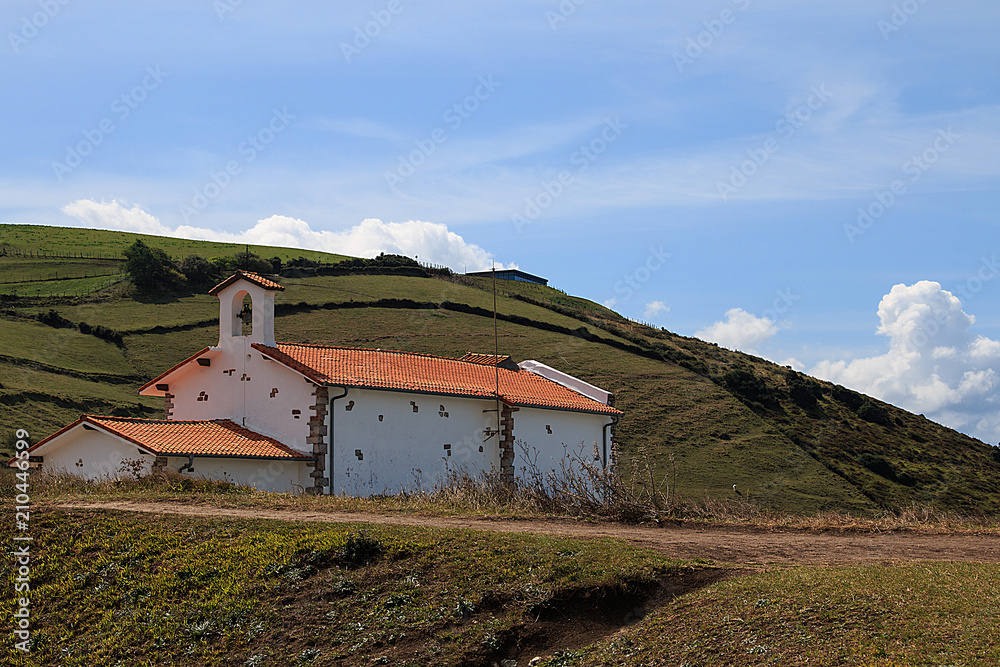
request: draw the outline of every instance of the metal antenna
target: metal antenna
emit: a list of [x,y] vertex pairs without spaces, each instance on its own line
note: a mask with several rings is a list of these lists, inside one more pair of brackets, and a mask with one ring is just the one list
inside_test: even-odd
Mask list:
[[496,390],[497,428],[498,434],[501,430],[500,398],[499,385],[499,364],[498,341],[497,308],[497,301],[496,278],[495,260],[494,258],[492,269],[493,293],[494,336],[495,348],[494,361],[496,385]]

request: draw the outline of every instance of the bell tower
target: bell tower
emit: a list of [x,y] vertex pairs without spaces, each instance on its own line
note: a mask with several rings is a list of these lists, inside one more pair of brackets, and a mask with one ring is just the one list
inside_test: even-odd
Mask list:
[[[275,347],[274,322],[274,305],[276,293],[284,290],[282,286],[257,274],[240,270],[208,292],[219,299],[219,340],[218,347],[222,349],[244,349],[254,342]],[[249,324],[249,330],[245,331],[245,324]]]

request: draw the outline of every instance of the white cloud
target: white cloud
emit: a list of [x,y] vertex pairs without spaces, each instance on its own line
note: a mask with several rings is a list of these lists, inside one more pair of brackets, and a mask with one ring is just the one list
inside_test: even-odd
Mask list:
[[889,350],[883,355],[852,360],[823,361],[811,370],[812,374],[866,393],[987,441],[995,441],[1000,435],[1000,342],[973,334],[970,330],[976,319],[965,312],[959,299],[935,282],[920,281],[912,285],[897,284],[881,301],[878,308],[880,324],[876,332],[889,338]]
[[136,205],[129,208],[116,200],[109,202],[98,202],[86,199],[81,199],[66,205],[59,209],[64,213],[78,219],[90,227],[134,232],[146,234],[161,235],[170,235],[170,230],[161,224],[159,220]]
[[[108,203],[83,199],[61,207],[63,212],[93,227],[202,240],[267,245],[316,250],[352,256],[373,257],[382,252],[407,255],[426,263],[446,265],[456,271],[489,269],[492,265],[492,258],[483,248],[468,242],[442,224],[423,221],[392,222],[386,223],[376,219],[368,219],[344,231],[313,230],[306,221],[279,215],[260,220],[250,229],[234,233],[181,225],[173,230],[161,224],[158,219],[137,206],[129,208],[115,200]],[[501,263],[497,263],[497,268],[512,268]]]
[[654,302],[647,303],[645,309],[643,316],[646,320],[654,320],[658,315],[669,313],[670,307],[662,301],[652,301]]
[[695,333],[696,337],[715,343],[727,348],[748,352],[754,352],[757,347],[768,340],[778,332],[779,328],[771,319],[764,317],[758,317],[739,308],[733,308],[725,313],[726,319],[715,323],[710,326]]

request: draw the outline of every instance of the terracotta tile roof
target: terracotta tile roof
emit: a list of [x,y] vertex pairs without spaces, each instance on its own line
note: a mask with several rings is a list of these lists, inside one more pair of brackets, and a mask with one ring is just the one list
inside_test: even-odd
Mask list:
[[84,415],[80,419],[32,446],[29,451],[34,451],[65,432],[80,424],[96,426],[133,443],[157,455],[181,455],[212,456],[228,458],[256,458],[302,460],[311,460],[311,456],[297,452],[274,439],[249,430],[227,419],[198,421],[161,420]]
[[278,283],[263,277],[255,273],[243,270],[237,270],[234,274],[217,285],[210,290],[209,294],[214,296],[220,291],[234,282],[242,278],[268,290],[281,291],[285,289]]
[[278,343],[277,348],[253,343],[254,348],[316,382],[343,386],[418,392],[492,399],[496,396],[498,375],[500,399],[511,406],[540,407],[613,415],[622,413],[616,409],[582,395],[552,381],[527,371],[513,370],[455,359],[407,352]]

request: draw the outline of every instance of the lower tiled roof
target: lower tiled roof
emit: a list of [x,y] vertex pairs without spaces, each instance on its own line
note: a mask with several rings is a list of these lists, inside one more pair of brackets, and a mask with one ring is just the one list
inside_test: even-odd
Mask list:
[[34,445],[29,451],[35,450],[65,432],[80,424],[96,426],[133,443],[157,455],[198,456],[308,460],[313,458],[294,450],[274,439],[252,431],[227,419],[197,421],[161,420],[83,415],[79,420]]
[[613,415],[622,414],[617,409],[582,395],[557,383],[533,373],[456,359],[408,352],[279,343],[276,348],[253,343],[255,349],[320,384],[432,393],[493,399],[498,397],[511,406],[538,407]]

